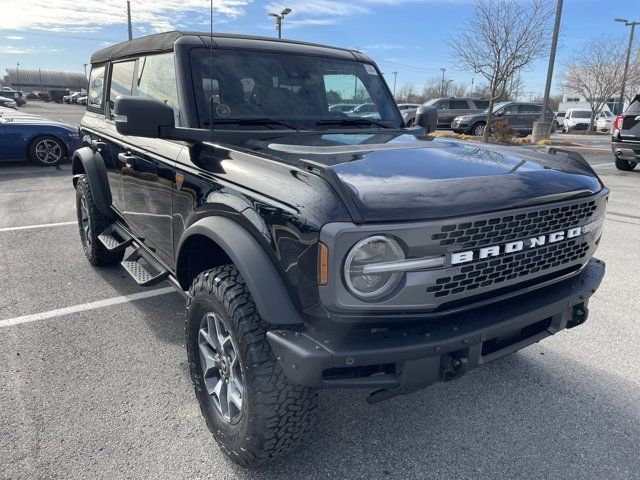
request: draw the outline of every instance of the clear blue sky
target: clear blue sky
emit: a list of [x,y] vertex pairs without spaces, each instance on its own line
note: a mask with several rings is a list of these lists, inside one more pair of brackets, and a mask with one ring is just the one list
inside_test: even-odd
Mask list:
[[[297,0],[280,2],[253,0],[215,0],[214,31],[275,36],[274,20],[267,16],[268,11],[277,11],[285,6],[294,10],[284,21],[284,37],[351,48],[359,48],[377,61],[391,86],[394,71],[398,71],[398,88],[405,83],[420,84],[441,75],[440,67],[447,67],[446,76],[458,82],[470,83],[474,75],[460,70],[451,57],[446,41],[472,12],[472,0]],[[93,51],[126,39],[126,0],[80,0],[70,11],[65,0],[2,0],[11,4],[5,12],[14,11],[15,15],[5,16],[0,24],[0,71],[19,62],[21,67],[81,71]],[[611,20],[616,16],[640,20],[640,0],[565,0],[558,57],[559,63],[582,44],[594,37],[606,41],[612,36],[628,35],[629,29]],[[135,36],[176,28],[196,30],[209,30],[208,0],[131,0]],[[526,92],[542,92],[546,75],[546,60],[536,63],[524,77]],[[612,42],[611,48],[625,49],[627,44]],[[557,90],[556,76],[552,89]]]

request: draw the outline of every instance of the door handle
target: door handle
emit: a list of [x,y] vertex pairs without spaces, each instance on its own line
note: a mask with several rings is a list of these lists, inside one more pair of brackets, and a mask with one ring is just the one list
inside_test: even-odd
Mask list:
[[102,141],[98,139],[92,139],[90,143],[91,148],[95,151],[99,151],[100,149],[104,148],[106,144]]
[[135,156],[128,152],[126,153],[119,153],[118,156],[118,160],[122,163],[123,163],[129,168],[133,168],[135,165]]

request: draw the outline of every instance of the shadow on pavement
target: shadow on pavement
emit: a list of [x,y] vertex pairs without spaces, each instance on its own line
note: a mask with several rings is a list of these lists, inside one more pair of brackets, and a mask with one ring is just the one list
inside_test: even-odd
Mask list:
[[573,478],[638,478],[640,438],[640,386],[573,361],[559,354],[536,347],[534,351],[516,354],[471,373],[460,381],[436,385],[427,390],[372,406],[365,404],[365,394],[357,392],[323,392],[321,396],[321,413],[318,427],[309,445],[279,463],[259,471],[234,470],[239,479],[310,478]]

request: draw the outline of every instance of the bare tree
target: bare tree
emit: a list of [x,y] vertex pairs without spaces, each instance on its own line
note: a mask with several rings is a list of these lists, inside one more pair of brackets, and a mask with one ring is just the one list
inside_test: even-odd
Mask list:
[[[592,131],[596,115],[612,97],[619,93],[621,89],[626,56],[626,52],[622,49],[611,48],[611,45],[620,45],[620,39],[616,38],[604,39],[600,37],[588,42],[568,60],[565,66],[566,73],[563,85],[565,92],[578,94],[586,99],[591,109],[591,117],[588,132]],[[630,86],[640,82],[640,62],[634,61],[629,67],[627,81]]]
[[[440,78],[432,77],[424,86],[421,97],[427,100],[435,98],[439,98],[443,96],[443,84]],[[444,97],[449,97],[447,96],[460,97],[465,96],[469,88],[468,85],[462,83],[458,83],[453,80],[447,80],[444,85],[445,85]]]
[[548,52],[550,44],[550,25],[551,11],[547,0],[533,0],[529,2],[522,2],[518,0],[475,0],[474,11],[462,29],[458,30],[455,37],[451,37],[448,43],[460,67],[483,76],[489,84],[489,107],[483,141],[488,141],[493,115],[493,107],[495,100],[501,98],[507,87],[507,83],[515,73],[524,69]]

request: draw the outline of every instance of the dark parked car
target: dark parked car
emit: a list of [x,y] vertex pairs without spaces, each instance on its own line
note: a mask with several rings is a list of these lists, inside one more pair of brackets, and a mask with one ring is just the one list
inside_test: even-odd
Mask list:
[[[494,104],[493,110],[494,114],[493,121],[506,120],[511,128],[520,134],[526,135],[532,132],[534,122],[539,121],[542,110],[542,105],[535,103],[505,102]],[[486,108],[485,111],[470,115],[466,115],[455,118],[450,127],[457,133],[470,134],[476,136],[482,136],[486,125],[487,113]],[[545,117],[546,121],[552,123],[552,129],[554,132],[557,124],[554,112],[548,107]]]
[[[303,443],[318,413],[318,388],[362,388],[374,390],[368,401],[377,402],[462,376],[466,372],[587,320],[588,302],[604,275],[604,263],[592,258],[600,240],[609,191],[580,154],[555,150],[546,153],[430,138],[438,119],[434,108],[420,106],[415,128],[406,128],[378,66],[363,53],[307,43],[223,34],[167,32],[108,47],[92,55],[87,110],[80,127],[84,145],[73,156],[73,181],[82,249],[89,262],[98,267],[120,263],[137,283],[146,287],[168,280],[186,299],[186,350],[195,395],[209,428],[227,456],[245,467],[269,461]],[[375,109],[377,119],[329,111],[328,91],[350,91],[356,83]],[[399,432],[389,431],[389,444],[398,444]],[[548,359],[560,371],[562,355]]]
[[632,102],[622,114],[617,116],[614,123],[612,139],[612,149],[614,153],[616,166],[619,170],[630,171],[634,169],[640,161],[640,95],[637,95]]
[[[484,111],[488,106],[488,100],[481,98],[458,98],[452,97],[450,98],[438,98],[427,101],[424,105],[431,106],[438,110],[438,128],[446,129],[451,128],[451,123],[453,119],[461,115]],[[402,112],[407,126],[412,126],[415,121],[416,109],[409,109]]]
[[56,103],[63,103],[63,101],[64,97],[70,95],[69,90],[57,89],[50,89],[48,92],[50,99],[54,101]]
[[78,129],[70,125],[50,120],[43,117],[0,109],[0,160],[21,160],[26,159],[39,166],[54,166],[60,164],[72,155],[79,146]]

